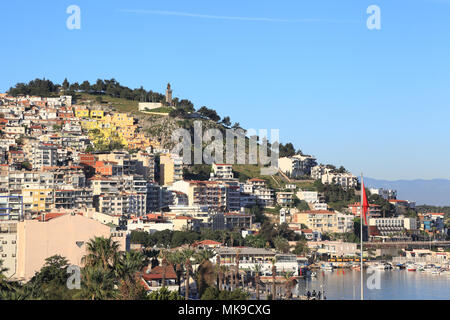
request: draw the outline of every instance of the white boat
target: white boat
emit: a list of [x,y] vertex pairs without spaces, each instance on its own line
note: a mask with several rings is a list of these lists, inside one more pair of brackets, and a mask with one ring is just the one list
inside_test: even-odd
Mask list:
[[322,264],[320,268],[323,270],[328,271],[332,271],[334,267],[333,266],[331,263],[324,263],[326,264]]
[[407,271],[416,271],[417,269],[417,267],[415,265],[411,264],[410,264],[406,266]]
[[389,270],[393,268],[391,264],[387,263],[376,263],[378,264],[374,264],[369,267],[379,270]]
[[370,266],[370,268],[380,270],[384,270],[386,269],[384,264],[380,263],[376,263],[378,264],[374,264]]

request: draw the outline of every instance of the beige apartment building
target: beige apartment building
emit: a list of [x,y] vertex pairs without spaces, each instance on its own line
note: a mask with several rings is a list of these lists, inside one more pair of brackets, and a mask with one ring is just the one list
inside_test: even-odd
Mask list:
[[171,185],[175,182],[183,179],[183,167],[182,158],[176,155],[165,154],[160,156],[160,185]]
[[72,214],[57,215],[49,213],[43,221],[37,220],[26,220],[17,224],[17,266],[16,279],[27,281],[45,264],[45,259],[54,255],[60,255],[66,257],[70,264],[81,266],[82,257],[86,254],[86,243],[95,237],[111,237],[119,243],[119,247],[121,251],[126,251],[127,247],[126,237],[125,233],[117,232],[113,229],[97,221],[78,214]]
[[336,212],[323,210],[310,210],[312,211],[307,211],[296,213],[293,216],[292,223],[301,224],[306,225],[308,229],[312,229],[314,231],[319,231],[322,233],[328,232],[331,233],[338,233],[343,231],[339,229],[338,221]]

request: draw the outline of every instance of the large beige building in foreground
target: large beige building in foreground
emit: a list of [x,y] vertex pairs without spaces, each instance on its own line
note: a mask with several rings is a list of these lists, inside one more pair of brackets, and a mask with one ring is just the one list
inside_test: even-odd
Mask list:
[[59,216],[46,216],[45,221],[33,220],[26,220],[17,224],[17,265],[15,278],[21,280],[28,281],[44,264],[46,258],[55,255],[60,255],[66,257],[70,264],[81,266],[81,259],[86,253],[86,244],[91,238],[103,236],[107,238],[111,237],[120,244],[120,251],[126,251],[127,247],[126,237],[125,233],[116,232],[110,227],[103,224],[97,221],[78,214],[67,214]]

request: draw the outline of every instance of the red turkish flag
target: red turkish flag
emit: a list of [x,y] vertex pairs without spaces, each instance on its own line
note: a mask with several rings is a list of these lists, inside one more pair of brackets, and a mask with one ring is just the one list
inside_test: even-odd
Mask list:
[[361,188],[362,192],[362,206],[364,217],[364,222],[367,226],[367,220],[366,216],[369,206],[369,204],[367,198],[366,191],[365,189],[363,180],[362,179],[362,184]]

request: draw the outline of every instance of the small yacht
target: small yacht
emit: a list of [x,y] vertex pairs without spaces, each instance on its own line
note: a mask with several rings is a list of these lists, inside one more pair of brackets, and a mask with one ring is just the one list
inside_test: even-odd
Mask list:
[[417,268],[414,264],[410,264],[406,266],[407,271],[416,271],[417,269]]

